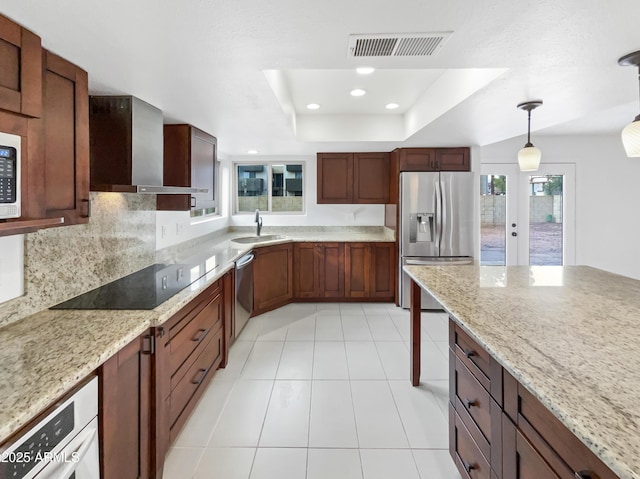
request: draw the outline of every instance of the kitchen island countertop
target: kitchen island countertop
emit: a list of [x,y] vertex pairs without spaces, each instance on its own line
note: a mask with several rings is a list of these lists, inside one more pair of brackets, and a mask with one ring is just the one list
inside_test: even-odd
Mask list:
[[637,400],[640,395],[640,374],[637,366],[640,362],[640,281],[584,266],[507,267],[470,265],[453,267],[408,266],[404,269],[423,288],[428,290],[444,307],[453,319],[487,350],[508,371],[536,397],[571,431],[622,479],[640,479],[640,407]]
[[0,439],[1,443],[43,410],[71,389],[119,350],[151,327],[163,324],[200,293],[234,267],[234,261],[251,249],[290,242],[322,242],[326,241],[367,242],[394,241],[393,232],[384,228],[265,228],[262,234],[282,234],[284,239],[254,244],[233,243],[234,238],[253,235],[254,230],[248,228],[208,236],[193,242],[159,251],[156,258],[158,262],[177,262],[192,255],[216,256],[216,267],[154,309],[148,310],[44,310],[0,328]]

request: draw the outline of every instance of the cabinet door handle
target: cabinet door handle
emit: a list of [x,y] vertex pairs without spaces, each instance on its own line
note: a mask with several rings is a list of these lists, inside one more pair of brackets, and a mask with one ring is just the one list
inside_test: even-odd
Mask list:
[[467,398],[465,398],[464,401],[465,406],[468,410],[469,409],[472,407],[477,406],[477,402],[475,400],[471,400]]
[[464,467],[467,473],[470,473],[472,469],[473,470],[476,469],[476,465],[465,461],[466,462],[463,462]]
[[197,203],[197,201],[196,197],[192,196],[190,198],[190,204],[191,208],[195,208]]
[[578,479],[599,479],[599,476],[592,471],[587,470],[583,470],[575,473],[575,478]]
[[159,327],[158,329],[157,327],[158,338],[160,338],[164,337],[165,333],[165,329],[163,327]]
[[473,350],[465,350],[463,351],[465,356],[470,359],[471,357],[476,355],[477,353]]
[[155,340],[154,336],[149,334],[150,335],[145,335],[143,338],[143,343],[141,351],[142,354],[146,354],[153,355],[155,352]]
[[193,384],[200,384],[206,375],[207,371],[207,369],[201,369],[203,368],[199,369],[196,375],[192,381]]
[[83,199],[82,202],[86,202],[87,206],[87,213],[85,216],[85,217],[90,218],[92,213],[91,208],[91,200],[89,199]]
[[199,329],[195,336],[193,337],[192,341],[195,342],[199,342],[206,334],[207,330],[205,329]]

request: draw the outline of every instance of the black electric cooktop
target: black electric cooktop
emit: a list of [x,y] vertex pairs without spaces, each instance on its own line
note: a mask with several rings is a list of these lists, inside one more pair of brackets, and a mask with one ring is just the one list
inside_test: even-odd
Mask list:
[[148,310],[153,309],[190,284],[186,280],[177,282],[175,272],[170,285],[168,265],[163,264],[155,264],[148,267],[52,307],[51,309],[125,309]]
[[152,310],[213,269],[225,259],[214,254],[203,254],[188,260],[180,264],[155,264],[54,306],[49,309],[94,309],[131,310]]

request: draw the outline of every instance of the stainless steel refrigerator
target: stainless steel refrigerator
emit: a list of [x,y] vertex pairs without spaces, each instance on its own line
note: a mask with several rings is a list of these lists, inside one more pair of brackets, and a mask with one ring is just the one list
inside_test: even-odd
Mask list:
[[[473,173],[465,172],[401,172],[400,177],[400,241],[399,284],[400,303],[403,308],[410,307],[410,279],[402,269],[403,265],[446,265],[467,264],[472,262],[473,248]],[[422,309],[441,309],[439,303],[427,293],[423,291],[422,300]]]

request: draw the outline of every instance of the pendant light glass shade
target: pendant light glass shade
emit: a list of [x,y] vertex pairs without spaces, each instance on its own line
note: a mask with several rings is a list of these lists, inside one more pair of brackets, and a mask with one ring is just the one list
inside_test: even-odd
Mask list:
[[523,147],[518,153],[518,162],[520,171],[535,171],[539,169],[542,154],[540,149],[532,145]]
[[631,123],[624,128],[622,132],[622,140],[623,144],[627,157],[640,157],[640,117],[637,117],[634,122]]
[[540,149],[536,147],[530,142],[531,111],[542,105],[542,101],[538,100],[536,101],[531,101],[518,104],[517,108],[527,111],[528,115],[527,144],[518,152],[518,163],[520,171],[535,171],[539,169],[542,154]]
[[[624,128],[621,135],[623,144],[627,157],[640,157],[640,115],[635,117],[634,121]],[[640,51],[636,51],[628,54],[622,57],[618,60],[618,64],[622,66],[636,66],[638,69],[639,76],[638,80],[640,85]]]

